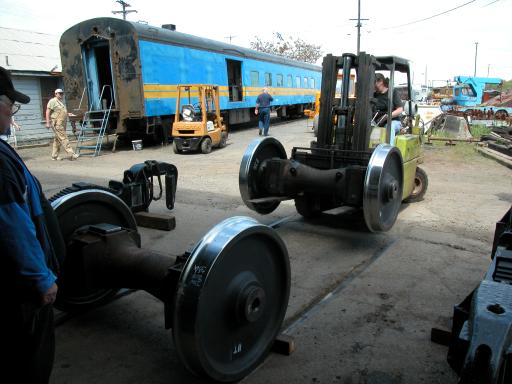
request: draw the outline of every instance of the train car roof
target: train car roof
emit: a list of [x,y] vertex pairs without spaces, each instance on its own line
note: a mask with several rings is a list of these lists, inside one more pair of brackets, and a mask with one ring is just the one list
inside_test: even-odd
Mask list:
[[[89,37],[95,35],[95,31],[106,30],[111,29],[110,33],[116,33],[124,35],[131,33],[137,34],[139,39],[143,40],[159,42],[175,45],[196,48],[244,58],[259,60],[316,71],[321,71],[321,67],[312,64],[296,61],[279,56],[265,53],[242,47],[204,38],[162,28],[140,23],[132,22],[114,18],[96,18],[83,21],[73,26],[63,33],[61,40],[75,37],[74,41],[78,38],[85,40]],[[76,36],[78,34],[82,36]]]

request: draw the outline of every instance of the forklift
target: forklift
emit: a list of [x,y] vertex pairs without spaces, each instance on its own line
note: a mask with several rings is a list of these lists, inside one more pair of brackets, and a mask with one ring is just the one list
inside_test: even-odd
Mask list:
[[[426,192],[428,181],[426,173],[417,166],[424,160],[421,149],[422,137],[418,119],[413,112],[410,68],[407,60],[395,56],[376,57],[361,51],[358,55],[348,53],[341,56],[326,55],[323,61],[322,79],[317,139],[310,143],[310,147],[293,147],[289,160],[282,144],[273,137],[258,138],[250,143],[242,159],[239,174],[239,186],[242,199],[249,208],[261,214],[268,214],[275,210],[281,201],[294,199],[297,211],[305,218],[312,218],[325,211],[342,206],[348,206],[362,209],[366,226],[372,232],[387,231],[394,225],[402,202],[420,201]],[[394,143],[390,145],[393,85],[397,74],[407,78],[407,90],[401,134],[397,135]],[[375,72],[385,72],[390,80],[387,95],[389,102],[388,112],[376,122],[374,91],[375,93]],[[342,78],[341,97],[336,97],[336,84],[341,71]],[[351,97],[350,79],[356,78],[355,97]]]
[[[196,151],[200,150],[203,154],[207,154],[211,152],[213,147],[224,148],[226,145],[228,134],[227,128],[220,113],[219,102],[219,88],[217,85],[195,84],[185,84],[177,86],[178,93],[176,103],[176,109],[175,120],[172,127],[173,145],[173,149],[174,153],[181,153],[184,151]],[[182,98],[188,101],[182,104]]]

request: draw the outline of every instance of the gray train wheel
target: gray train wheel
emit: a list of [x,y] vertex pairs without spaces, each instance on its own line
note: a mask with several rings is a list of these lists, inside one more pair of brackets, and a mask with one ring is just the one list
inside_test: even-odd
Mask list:
[[233,217],[220,223],[208,232],[196,246],[189,257],[180,277],[176,294],[173,327],[173,336],[180,358],[191,372],[222,382],[233,382],[241,379],[251,372],[265,359],[281,327],[288,304],[290,285],[290,267],[286,247],[274,230],[248,217]]
[[[107,301],[119,290],[116,289],[102,289],[88,288],[85,279],[85,273],[81,272],[83,268],[83,260],[71,251],[72,247],[72,237],[75,232],[94,224],[106,223],[136,230],[137,226],[131,210],[121,199],[109,192],[97,189],[90,189],[69,193],[61,192],[59,197],[53,200],[51,204],[58,220],[67,250],[66,258],[61,266],[61,273],[58,278],[57,282],[59,290],[55,306],[58,310],[69,311],[83,310],[98,305]],[[66,276],[72,276],[72,279],[66,279]]]
[[365,222],[369,230],[373,232],[386,231],[390,229],[395,223],[402,200],[403,188],[403,163],[400,151],[395,147],[388,144],[380,144],[373,152],[368,165],[365,177],[363,193],[363,209]]
[[259,185],[258,180],[259,165],[265,160],[273,158],[286,159],[286,152],[282,144],[276,139],[272,137],[255,138],[249,145],[243,156],[240,167],[239,174],[239,187],[242,199],[247,207],[261,214],[267,214],[272,212],[279,206],[280,202],[276,201],[260,203],[255,203],[251,201],[252,199],[268,197],[263,188]]

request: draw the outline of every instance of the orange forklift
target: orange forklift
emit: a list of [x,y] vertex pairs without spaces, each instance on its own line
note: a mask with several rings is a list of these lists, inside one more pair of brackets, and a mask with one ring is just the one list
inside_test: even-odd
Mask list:
[[[172,127],[173,145],[173,149],[175,153],[181,153],[184,151],[200,151],[205,154],[210,153],[213,147],[223,148],[226,144],[228,135],[227,127],[224,123],[220,113],[219,102],[219,88],[217,85],[195,84],[184,84],[177,87],[178,92],[176,104],[176,111],[175,120]],[[186,103],[181,102],[186,99]]]

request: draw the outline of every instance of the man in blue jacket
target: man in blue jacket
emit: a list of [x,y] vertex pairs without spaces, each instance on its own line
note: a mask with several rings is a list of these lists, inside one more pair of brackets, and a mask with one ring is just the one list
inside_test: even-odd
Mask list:
[[261,137],[263,131],[263,136],[268,136],[268,133],[270,121],[270,105],[273,100],[272,96],[268,92],[268,88],[264,88],[262,93],[257,97],[255,110],[255,114],[259,116],[259,134]]
[[[48,383],[51,372],[54,356],[54,344],[53,305],[57,292],[56,277],[58,263],[50,237],[44,211],[48,206],[40,185],[14,150],[4,141],[0,139],[0,284],[4,296],[0,321],[1,342],[3,356],[0,360],[2,376],[16,383]],[[20,108],[20,103],[26,104],[31,100],[28,96],[15,90],[9,74],[4,68],[0,67],[0,134],[7,132],[10,127],[12,117]]]

